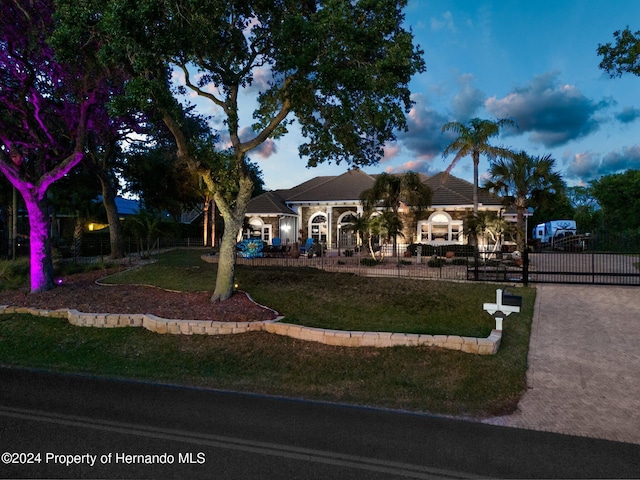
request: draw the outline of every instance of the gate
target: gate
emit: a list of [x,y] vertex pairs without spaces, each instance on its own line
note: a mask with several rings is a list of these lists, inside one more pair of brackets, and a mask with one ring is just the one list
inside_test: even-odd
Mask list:
[[485,251],[477,249],[474,261],[469,264],[467,275],[468,280],[528,283],[554,283],[640,286],[640,236],[619,236],[611,237],[576,237],[571,243],[550,246],[546,249],[539,248],[534,251],[526,250],[521,256]]
[[562,283],[585,284],[618,285],[631,285],[640,286],[640,254],[597,252],[592,251],[582,252],[541,251],[528,253],[528,281],[538,283]]

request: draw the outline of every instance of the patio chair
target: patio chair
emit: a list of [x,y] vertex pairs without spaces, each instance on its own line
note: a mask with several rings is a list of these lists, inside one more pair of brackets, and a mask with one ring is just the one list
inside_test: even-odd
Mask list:
[[300,248],[300,252],[303,253],[307,252],[311,247],[313,245],[315,240],[312,238],[307,238],[306,243]]

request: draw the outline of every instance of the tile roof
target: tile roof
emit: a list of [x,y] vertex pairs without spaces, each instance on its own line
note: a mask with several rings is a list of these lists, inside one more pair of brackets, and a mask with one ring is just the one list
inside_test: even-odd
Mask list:
[[297,190],[287,197],[286,201],[292,203],[297,203],[331,201],[359,201],[361,192],[372,187],[375,181],[374,177],[365,173],[359,169],[351,169],[341,175],[332,177],[315,177],[319,180],[315,182],[307,182],[291,190]]
[[253,214],[269,215],[278,214],[295,214],[286,204],[283,199],[286,195],[287,190],[277,190],[275,191],[269,191],[255,197],[249,203],[247,212]]
[[[433,193],[432,200],[432,206],[454,206],[473,205],[473,184],[467,181],[443,172],[441,172],[426,179],[425,183],[431,188]],[[486,190],[479,188],[478,193],[478,202],[482,205],[503,205],[502,198]]]
[[[336,202],[340,201],[351,202],[358,202],[362,191],[372,187],[377,175],[370,175],[363,172],[359,169],[353,169],[337,176],[318,176],[287,190],[278,190],[266,193],[252,199],[249,204],[247,212],[251,214],[260,214],[295,213],[286,205],[309,203]],[[473,204],[473,184],[454,176],[444,173],[439,173],[430,177],[420,174],[421,179],[433,190],[432,207],[456,206],[460,207],[465,206],[471,208]],[[503,206],[502,198],[483,189],[479,189],[478,194],[479,204],[486,206]]]

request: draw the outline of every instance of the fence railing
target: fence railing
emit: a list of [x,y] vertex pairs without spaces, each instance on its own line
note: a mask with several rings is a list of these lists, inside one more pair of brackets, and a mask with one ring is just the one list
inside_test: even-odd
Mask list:
[[500,251],[476,249],[470,254],[466,251],[441,255],[421,256],[419,248],[417,254],[399,257],[386,257],[382,263],[377,263],[370,257],[362,253],[349,256],[338,255],[336,251],[330,251],[321,256],[293,258],[286,256],[278,258],[237,258],[237,264],[257,266],[310,267],[339,272],[352,273],[357,275],[452,280],[485,281],[529,284],[546,282],[561,283],[640,285],[640,253],[623,253],[590,251],[574,252],[553,251],[504,253]]
[[[141,242],[133,237],[126,237],[120,243],[120,249],[124,256],[123,261],[129,260],[132,262],[136,259],[143,257],[148,257],[156,255],[163,251],[175,248],[184,248],[188,249],[195,248],[202,249],[204,246],[202,238],[155,238],[147,242],[146,240]],[[55,255],[67,260],[82,263],[104,262],[108,261],[111,253],[111,248],[110,241],[108,236],[101,235],[84,238],[79,248],[75,248],[65,245],[53,248]]]
[[[238,265],[284,267],[302,267],[317,268],[334,272],[350,273],[362,276],[376,276],[427,279],[460,280],[467,280],[467,271],[469,262],[473,262],[473,258],[457,257],[424,256],[420,255],[407,257],[403,256],[386,256],[382,262],[378,262],[364,252],[354,253],[348,256],[338,255],[338,251],[327,251],[324,255],[320,256],[292,258],[288,256],[265,258],[243,258],[239,257],[235,260]],[[209,261],[217,262],[215,255],[210,257]]]
[[[322,255],[292,257],[288,254],[275,255],[261,258],[236,258],[237,265],[284,267],[307,267],[366,276],[379,276],[405,278],[520,283],[572,283],[640,285],[640,247],[632,253],[629,241],[622,245],[609,239],[597,238],[587,244],[589,248],[579,251],[531,251],[508,253],[491,248],[485,250],[461,245],[454,249],[411,248],[401,255],[394,256],[387,253],[382,263],[378,262],[364,251],[324,250]],[[152,256],[168,249],[181,248],[185,250],[185,255],[200,257],[205,250],[201,238],[170,239],[158,238],[150,242],[140,242],[132,238],[125,238],[121,244],[125,257],[123,261],[133,263],[141,257]],[[110,252],[108,237],[96,237],[83,240],[82,255],[66,255],[71,261],[82,262],[108,261]],[[616,246],[622,253],[614,251],[598,251],[593,247]],[[212,263],[217,263],[217,254],[206,254],[203,259]],[[199,252],[189,252],[195,248]]]

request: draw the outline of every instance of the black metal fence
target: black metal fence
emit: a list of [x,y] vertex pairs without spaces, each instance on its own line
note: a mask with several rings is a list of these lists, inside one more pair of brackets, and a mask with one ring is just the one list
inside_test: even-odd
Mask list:
[[[236,258],[237,265],[261,266],[294,267],[306,267],[323,269],[327,271],[349,273],[361,276],[451,280],[463,281],[468,280],[468,270],[475,260],[473,255],[461,254],[457,255],[451,251],[440,254],[422,255],[421,250],[415,255],[408,255],[394,256],[388,253],[381,262],[364,251],[351,251],[346,254],[342,251],[325,251],[323,255],[309,257],[305,255],[295,258],[288,255],[271,256],[266,258]],[[217,261],[215,255],[208,258],[212,263]]]
[[326,252],[321,256],[293,258],[287,255],[273,258],[238,259],[236,263],[247,265],[277,265],[285,267],[307,266],[326,270],[353,273],[359,275],[450,280],[483,281],[518,283],[564,283],[587,284],[630,285],[640,286],[640,243],[637,236],[593,236],[584,241],[576,237],[578,241],[564,245],[565,250],[541,249],[537,251],[513,252],[509,253],[495,248],[475,248],[467,246],[439,246],[411,245],[402,256],[387,255],[380,264],[365,252]]
[[537,283],[564,283],[587,284],[629,285],[640,286],[640,253],[625,253],[586,251],[578,253],[574,252],[543,251],[530,253],[528,257],[528,270],[527,281]]
[[[328,271],[351,273],[363,276],[375,276],[462,281],[484,281],[518,283],[560,283],[630,285],[640,286],[640,244],[637,237],[592,237],[579,248],[572,247],[565,250],[540,249],[535,251],[508,253],[494,248],[480,249],[467,246],[439,246],[413,245],[400,255],[394,256],[389,252],[380,263],[364,250],[324,250],[322,255],[292,257],[288,252],[261,258],[236,258],[237,265],[321,268]],[[126,260],[133,262],[141,257],[152,256],[168,249],[181,248],[185,250],[185,255],[201,255],[204,251],[202,238],[168,239],[159,238],[149,242],[126,238],[121,245]],[[82,255],[62,255],[72,261],[83,262],[108,261],[110,252],[108,236],[96,236],[83,239]],[[217,255],[205,255],[207,261],[216,263]]]
[[[176,248],[195,249],[203,249],[203,238],[154,238],[148,241],[145,239],[141,241],[133,237],[124,237],[120,243],[119,247],[124,257],[122,261],[128,261],[132,263],[136,260],[153,256],[163,251]],[[112,251],[108,235],[91,235],[84,238],[80,245],[73,246],[63,245],[54,248],[55,255],[66,260],[81,263],[108,262]]]

